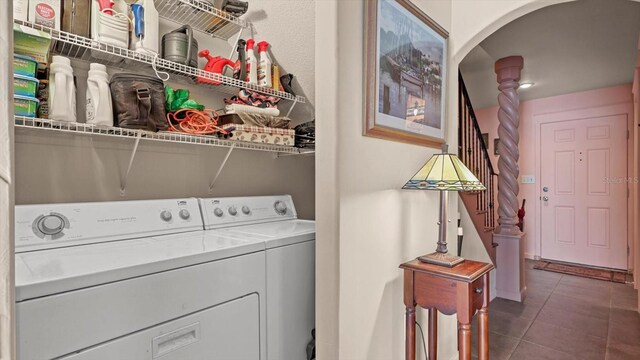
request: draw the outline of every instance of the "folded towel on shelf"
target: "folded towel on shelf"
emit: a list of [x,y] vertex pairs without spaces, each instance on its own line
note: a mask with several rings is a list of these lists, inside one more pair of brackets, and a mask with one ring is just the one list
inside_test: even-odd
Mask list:
[[224,124],[222,128],[233,132],[233,140],[245,141],[268,144],[288,146],[294,146],[295,131],[291,129],[274,128],[237,124]]
[[225,107],[225,113],[230,114],[242,113],[257,114],[267,115],[274,116],[279,116],[280,112],[277,108],[261,108],[248,105],[238,104],[226,104]]

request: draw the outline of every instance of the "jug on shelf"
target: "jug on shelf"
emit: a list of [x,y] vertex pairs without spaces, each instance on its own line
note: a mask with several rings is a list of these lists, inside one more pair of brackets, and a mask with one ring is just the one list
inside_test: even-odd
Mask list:
[[109,80],[105,65],[95,63],[91,63],[87,81],[86,102],[86,123],[95,125],[106,126],[113,126],[113,114],[111,94],[109,86]]
[[161,57],[167,60],[193,67],[198,67],[198,61],[197,57],[198,51],[198,42],[193,36],[192,28],[188,25],[185,25],[177,29],[164,35],[162,39],[162,52]]
[[[97,41],[119,47],[128,48],[129,44],[129,31],[130,21],[128,17],[128,8],[124,0],[113,0],[109,1],[99,0],[92,0],[91,15],[91,39]],[[92,52],[93,55],[98,52]],[[109,5],[105,5],[107,2]]]
[[49,118],[53,120],[73,122],[76,122],[76,90],[74,82],[73,69],[68,58],[61,56],[53,56],[50,66],[49,85],[49,96],[48,100],[49,108]]
[[133,16],[133,30],[131,33],[131,49],[137,52],[154,56],[158,54],[159,38],[158,40],[159,26],[159,15],[153,0],[138,0],[133,4],[131,4],[131,9]]

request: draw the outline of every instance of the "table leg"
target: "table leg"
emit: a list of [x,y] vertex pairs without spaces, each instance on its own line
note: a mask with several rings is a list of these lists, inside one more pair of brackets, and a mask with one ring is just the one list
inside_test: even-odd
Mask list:
[[489,360],[489,321],[488,308],[481,308],[478,313],[478,333],[479,339],[478,343],[479,355],[479,360]]
[[406,307],[406,341],[405,356],[406,360],[416,360],[415,341],[415,307]]
[[471,360],[471,326],[468,322],[466,324],[458,322],[458,328],[459,350],[459,360]]
[[428,360],[437,360],[437,316],[438,312],[436,308],[430,308],[428,311]]

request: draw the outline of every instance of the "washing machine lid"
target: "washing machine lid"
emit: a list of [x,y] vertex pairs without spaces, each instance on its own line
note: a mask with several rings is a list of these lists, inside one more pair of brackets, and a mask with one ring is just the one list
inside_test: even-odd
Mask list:
[[16,301],[21,301],[131,278],[222,259],[265,250],[264,240],[255,237],[199,231],[187,233],[144,238],[30,252],[16,254]]
[[297,219],[295,220],[277,221],[273,222],[250,225],[230,227],[230,228],[219,229],[220,232],[224,232],[241,236],[252,237],[261,237],[265,240],[265,245],[267,249],[313,240],[315,239],[315,221],[307,220],[301,220]]

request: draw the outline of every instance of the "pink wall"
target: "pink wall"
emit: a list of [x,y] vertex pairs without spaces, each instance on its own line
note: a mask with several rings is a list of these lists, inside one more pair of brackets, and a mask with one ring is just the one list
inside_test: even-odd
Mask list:
[[[624,85],[527,101],[520,102],[520,123],[519,127],[520,141],[520,158],[519,163],[520,175],[536,175],[536,184],[520,184],[519,202],[527,198],[525,224],[526,239],[525,256],[532,258],[539,255],[539,224],[536,211],[536,205],[539,195],[536,161],[537,146],[536,141],[536,128],[540,125],[533,119],[537,115],[596,108],[614,105],[629,105],[629,118],[633,120],[632,107],[632,99],[631,84]],[[482,133],[489,132],[489,151],[492,157],[493,164],[497,171],[498,157],[494,155],[494,139],[498,137],[497,132],[498,125],[497,112],[498,106],[475,110]],[[628,163],[631,163],[631,155]],[[631,267],[633,262],[628,263]]]

